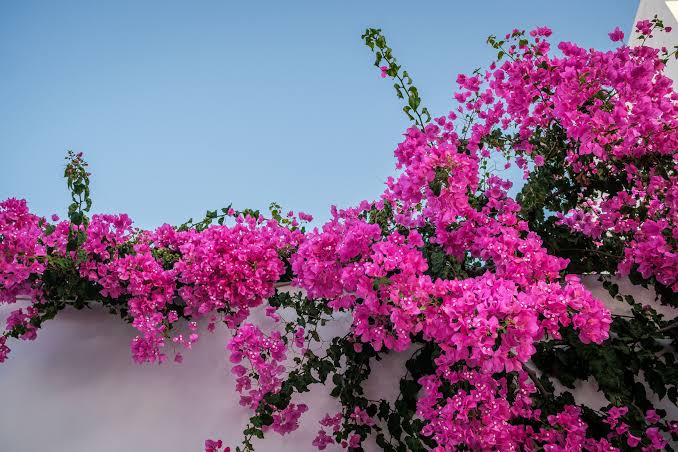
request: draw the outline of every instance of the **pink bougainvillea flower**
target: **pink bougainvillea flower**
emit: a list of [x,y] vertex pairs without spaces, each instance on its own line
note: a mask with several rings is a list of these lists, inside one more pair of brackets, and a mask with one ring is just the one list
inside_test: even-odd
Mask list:
[[624,37],[624,34],[619,27],[617,27],[613,30],[614,31],[608,34],[608,35],[613,42],[622,41],[623,41]]

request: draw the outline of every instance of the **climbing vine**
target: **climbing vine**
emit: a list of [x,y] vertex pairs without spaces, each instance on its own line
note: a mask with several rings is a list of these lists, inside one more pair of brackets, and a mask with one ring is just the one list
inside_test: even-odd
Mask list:
[[[397,61],[380,29],[367,29],[363,37],[383,78],[390,78],[412,124],[395,150],[397,170],[380,197],[342,210],[332,206],[332,219],[316,228],[310,214],[288,212],[273,202],[268,213],[229,206],[175,227],[165,224],[153,230],[138,229],[126,214],[91,214],[90,173],[82,154],[68,153],[64,176],[72,197],[67,219],[47,219],[30,212],[24,200],[8,199],[0,203],[0,304],[14,304],[19,296],[31,298],[30,305],[12,311],[0,340],[0,363],[9,358],[11,340],[33,340],[44,323],[64,309],[101,305],[138,331],[129,345],[137,363],[178,362],[200,338],[198,322],[206,322],[208,332],[223,322],[232,332],[227,348],[241,404],[253,412],[237,451],[254,451],[257,437],[294,432],[308,408],[297,396],[320,384],[341,403],[341,411],[324,416],[313,445],[322,450],[332,444],[358,452],[371,437],[385,451],[458,450],[661,450],[678,438],[678,422],[658,406],[678,403],[677,321],[621,292],[616,278],[621,276],[656,293],[656,306],[675,313],[678,287],[678,97],[663,70],[677,49],[655,49],[645,44],[599,52],[562,41],[552,52],[548,27],[487,38],[498,56],[485,70],[458,76],[454,107],[444,116],[432,117],[407,71]],[[364,389],[374,365],[391,353],[406,356],[396,400],[373,399]],[[625,314],[614,314],[582,284],[579,274],[595,273]],[[570,392],[578,381],[595,382],[607,406],[589,406]],[[513,184],[490,169],[498,163],[519,168],[525,177],[515,200],[507,193]],[[643,38],[672,30],[656,18],[635,25]],[[326,338],[323,331],[339,317],[348,318],[351,325],[344,335]],[[254,309],[262,309],[277,327],[264,330],[250,319]],[[223,440],[206,440],[206,452],[223,449]],[[614,43],[624,39],[618,28],[609,35]]]

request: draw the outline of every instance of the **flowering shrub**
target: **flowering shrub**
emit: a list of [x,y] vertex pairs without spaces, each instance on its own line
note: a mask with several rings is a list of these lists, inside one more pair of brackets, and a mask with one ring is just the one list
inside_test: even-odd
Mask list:
[[[313,445],[322,450],[333,444],[355,451],[372,435],[383,450],[602,450],[662,450],[678,437],[678,423],[652,404],[647,393],[678,403],[675,357],[676,324],[619,291],[609,274],[628,275],[633,282],[654,288],[660,301],[675,309],[678,286],[678,157],[678,96],[662,70],[675,53],[642,45],[603,52],[560,42],[560,56],[551,53],[548,27],[527,33],[516,29],[501,39],[487,39],[499,54],[488,70],[458,77],[457,107],[446,116],[431,118],[409,74],[400,67],[380,30],[368,29],[363,38],[375,54],[381,77],[394,79],[397,96],[406,100],[404,111],[414,123],[395,150],[398,174],[388,179],[381,198],[344,209],[332,208],[332,220],[307,232],[310,215],[285,214],[273,203],[269,219],[253,210],[208,211],[203,220],[148,231],[135,228],[127,215],[92,215],[87,166],[80,154],[69,154],[65,174],[72,197],[68,221],[41,218],[29,212],[25,201],[10,199],[0,203],[0,303],[13,304],[19,294],[32,298],[30,307],[13,311],[0,341],[0,363],[8,358],[8,338],[34,340],[40,325],[68,306],[78,309],[98,302],[139,331],[130,346],[138,363],[166,361],[168,340],[175,350],[188,349],[199,339],[197,321],[206,321],[211,332],[222,321],[234,332],[227,346],[241,404],[253,412],[238,450],[254,450],[254,439],[272,431],[283,435],[295,431],[308,407],[294,398],[314,384],[327,384],[343,408],[323,418]],[[409,355],[396,400],[370,400],[362,389],[374,361],[391,352]],[[615,316],[582,285],[577,273],[598,272],[614,299],[630,308],[632,316]],[[580,404],[566,388],[592,377],[609,405],[599,410]],[[526,181],[515,200],[507,195],[512,183],[487,170],[498,159],[522,169]],[[323,343],[317,330],[339,314],[351,316],[349,334]],[[265,303],[265,311],[279,326],[266,332],[248,321],[251,309]],[[636,24],[643,36],[668,30],[657,18]],[[205,440],[205,451],[222,451],[223,440]],[[303,290],[294,292],[278,291],[281,281]],[[176,323],[187,323],[189,333],[177,333]],[[617,28],[609,37],[620,42],[624,34]],[[294,311],[294,320],[283,320],[282,311]],[[181,363],[181,351],[172,358]]]

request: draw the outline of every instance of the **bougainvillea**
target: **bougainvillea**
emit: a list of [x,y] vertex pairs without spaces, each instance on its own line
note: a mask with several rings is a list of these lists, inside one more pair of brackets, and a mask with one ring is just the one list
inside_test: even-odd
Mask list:
[[[457,77],[456,107],[447,115],[432,119],[410,77],[398,64],[379,29],[368,29],[363,37],[383,78],[391,78],[408,117],[414,122],[395,151],[398,171],[378,199],[343,209],[332,207],[332,218],[322,226],[306,231],[312,217],[303,213],[283,215],[274,203],[268,219],[255,210],[208,211],[203,221],[139,230],[127,215],[92,215],[87,166],[80,154],[68,154],[65,175],[73,198],[65,221],[33,215],[23,200],[9,199],[0,204],[0,304],[13,304],[18,296],[29,297],[30,306],[12,311],[0,341],[0,363],[8,359],[8,338],[34,340],[41,325],[67,306],[79,309],[98,302],[139,331],[131,343],[132,357],[139,363],[164,362],[171,348],[175,362],[199,339],[198,322],[226,324],[233,332],[227,347],[241,405],[253,411],[239,450],[254,450],[254,439],[272,431],[282,435],[295,431],[309,407],[295,398],[315,384],[328,384],[343,408],[322,418],[313,446],[322,450],[331,445],[358,451],[371,435],[384,450],[660,450],[678,438],[678,423],[650,402],[647,393],[678,402],[675,359],[676,323],[619,291],[609,275],[616,273],[655,290],[659,301],[675,309],[678,286],[678,96],[662,70],[674,53],[644,45],[647,35],[669,31],[658,18],[637,23],[642,45],[601,51],[563,42],[552,53],[547,27],[487,39],[499,54],[487,70]],[[363,387],[374,361],[391,352],[409,355],[396,400],[368,399]],[[577,273],[597,272],[616,303],[626,303],[632,315],[614,315],[584,287]],[[599,409],[580,404],[566,388],[592,377],[609,405]],[[526,178],[516,199],[508,195],[513,184],[488,170],[494,160],[519,167]],[[318,329],[339,314],[351,318],[349,334],[322,342]],[[261,305],[277,327],[267,331],[249,321],[251,309]],[[222,451],[224,441],[208,439],[204,444],[206,452]],[[619,28],[609,34],[613,42],[624,40]],[[279,291],[282,282],[299,290]]]

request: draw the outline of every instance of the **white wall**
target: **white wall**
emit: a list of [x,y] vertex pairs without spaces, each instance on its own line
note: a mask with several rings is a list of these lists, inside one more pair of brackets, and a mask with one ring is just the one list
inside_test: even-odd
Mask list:
[[[0,452],[86,452],[153,451],[176,452],[200,451],[204,438],[221,438],[234,447],[237,443],[250,412],[240,406],[224,348],[228,338],[223,328],[212,334],[205,333],[194,349],[184,353],[184,364],[135,365],[130,358],[129,341],[134,335],[134,329],[99,309],[85,311],[68,310],[59,314],[58,319],[47,323],[35,342],[13,342],[9,360],[0,367]],[[302,419],[302,426],[298,431],[284,437],[271,433],[266,440],[258,442],[258,450],[297,451],[314,450],[310,444],[318,429],[318,420],[327,412],[336,412],[339,407],[324,388],[317,387],[303,398],[311,409]],[[678,1],[641,0],[636,20],[659,14],[675,31],[669,35],[661,34],[650,42],[654,45],[677,45],[678,24],[670,9],[678,16]],[[377,395],[395,395],[405,356],[394,356],[382,362],[368,386],[371,393]],[[602,406],[604,402],[595,391],[595,385],[582,383],[575,394],[580,401]],[[600,299],[610,300],[592,277],[588,284]],[[624,289],[649,302],[652,296],[626,284]],[[678,62],[670,63],[668,74],[678,81]],[[2,306],[0,312],[2,325],[12,307]],[[678,418],[675,407],[667,403],[672,418]],[[335,334],[346,330],[346,323],[335,327]],[[618,303],[608,303],[617,313],[622,309]]]
[[[205,438],[222,438],[231,446],[236,446],[249,415],[248,410],[239,406],[224,346],[229,338],[223,328],[212,334],[205,332],[194,349],[184,353],[184,364],[137,365],[132,362],[128,346],[135,330],[100,309],[83,311],[66,310],[57,319],[46,323],[35,342],[13,342],[9,361],[0,366],[0,451],[5,452],[137,452],[180,452],[199,451]],[[284,437],[271,432],[266,439],[257,443],[259,451],[314,451],[311,443],[318,429],[318,421],[326,412],[335,413],[340,407],[328,394],[325,388],[317,387],[303,398],[311,410],[302,417],[302,425],[298,431]],[[395,396],[406,356],[402,354],[381,362],[368,384],[368,393],[377,396]],[[582,383],[575,394],[579,401],[598,406],[604,404],[593,385]],[[587,283],[598,297],[610,301],[592,276]],[[629,285],[622,285],[622,291],[628,291],[649,302],[652,297]],[[322,335],[342,334],[348,325],[345,319]],[[5,305],[0,310],[2,324],[10,309]],[[619,304],[613,303],[614,310],[621,313]],[[268,321],[257,315],[259,322]],[[672,417],[678,418],[674,407]]]
[[[136,365],[131,358],[129,343],[136,330],[101,308],[81,311],[67,309],[43,326],[34,342],[13,341],[8,361],[0,366],[0,452],[137,452],[185,452],[202,450],[203,439],[219,438],[232,447],[238,445],[251,411],[240,406],[225,346],[230,337],[224,326],[212,334],[202,329],[200,341],[190,350],[183,352],[184,364]],[[340,408],[338,402],[329,396],[327,388],[317,387],[295,400],[308,404],[310,410],[303,416],[300,429],[283,437],[271,431],[264,440],[257,440],[257,451],[316,451],[311,443],[320,427],[318,421],[327,413],[335,414]],[[368,392],[373,396],[395,398],[406,358],[405,354],[383,360],[376,378],[367,383]],[[343,336],[348,330],[351,320],[344,317],[320,333],[325,338]],[[259,310],[252,316],[253,322],[270,328],[274,324]],[[0,306],[0,325],[4,325],[7,315],[18,306]],[[366,450],[379,450],[372,443]],[[330,446],[326,451],[343,450]]]
[[[635,28],[635,23],[640,20],[651,19],[656,15],[663,21],[665,26],[670,26],[674,29],[669,33],[660,32],[655,34],[652,38],[647,41],[648,45],[658,48],[665,46],[670,50],[678,44],[678,0],[640,0],[633,27],[627,35],[629,38],[628,45],[635,45],[639,42],[637,38],[638,34],[634,32]],[[665,74],[674,80],[674,89],[678,88],[678,60],[673,59],[669,61]]]
[[[137,365],[132,362],[128,344],[136,331],[101,309],[84,311],[66,310],[56,319],[45,324],[34,342],[13,342],[9,360],[0,366],[0,452],[90,452],[149,451],[178,452],[199,451],[205,438],[221,438],[233,446],[237,444],[250,413],[239,405],[225,347],[229,335],[223,327],[212,334],[204,331],[200,340],[191,350],[184,352],[184,364]],[[260,444],[260,450],[312,450],[311,442],[318,428],[317,422],[322,411],[336,411],[339,405],[317,388],[307,399],[312,411],[299,431],[283,438],[274,434]],[[6,315],[10,309],[4,305],[2,313]]]

